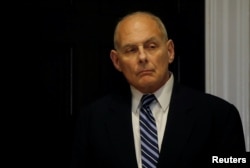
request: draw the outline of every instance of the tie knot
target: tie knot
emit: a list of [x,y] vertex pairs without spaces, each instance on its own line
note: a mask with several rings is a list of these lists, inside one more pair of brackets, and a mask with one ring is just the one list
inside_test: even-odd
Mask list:
[[149,104],[150,104],[156,99],[154,95],[155,94],[146,94],[142,96],[141,100],[142,106],[149,106]]

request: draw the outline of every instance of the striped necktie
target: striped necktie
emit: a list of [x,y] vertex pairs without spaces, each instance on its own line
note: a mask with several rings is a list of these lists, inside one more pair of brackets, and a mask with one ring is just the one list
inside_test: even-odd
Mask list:
[[141,147],[141,154],[142,164],[142,168],[156,168],[158,160],[159,154],[158,144],[157,131],[155,120],[150,109],[149,105],[155,100],[155,96],[152,94],[146,94],[148,95],[143,95],[141,99],[140,119],[140,127]]

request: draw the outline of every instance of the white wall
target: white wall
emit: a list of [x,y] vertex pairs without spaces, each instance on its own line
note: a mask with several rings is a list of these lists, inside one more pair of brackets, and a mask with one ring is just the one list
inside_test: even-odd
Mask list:
[[240,113],[244,129],[247,151],[250,151],[250,67],[250,54],[249,50],[250,46],[250,30],[249,32],[250,24],[250,0],[206,0],[205,5],[206,14],[205,15],[206,23],[205,27],[206,37],[205,45],[206,51],[206,92],[211,93],[227,100],[236,106]]

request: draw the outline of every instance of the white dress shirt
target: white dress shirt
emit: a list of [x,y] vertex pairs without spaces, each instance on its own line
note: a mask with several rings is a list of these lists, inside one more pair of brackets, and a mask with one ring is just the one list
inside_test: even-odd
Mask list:
[[[157,90],[154,94],[157,100],[158,101],[153,101],[153,103],[151,103],[150,108],[152,112],[156,122],[158,137],[158,141],[159,151],[161,150],[161,146],[166,125],[169,107],[170,99],[172,92],[174,77],[172,73],[169,79],[161,88]],[[140,101],[143,94],[132,86],[130,86],[132,94],[132,121],[134,138],[138,168],[142,168],[141,159],[141,154],[140,135],[140,126],[139,121],[140,105],[141,107]]]

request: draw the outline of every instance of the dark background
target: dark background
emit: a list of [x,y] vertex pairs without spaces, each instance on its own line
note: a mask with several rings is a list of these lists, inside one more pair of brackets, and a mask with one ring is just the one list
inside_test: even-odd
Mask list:
[[170,38],[174,40],[176,56],[171,68],[179,82],[202,91],[205,89],[204,42],[204,0],[197,1],[175,0],[114,1],[116,2],[90,0],[92,1],[66,0],[56,0],[50,1],[39,1],[36,6],[27,5],[27,8],[37,14],[34,18],[31,13],[27,13],[36,25],[33,31],[38,45],[37,51],[33,51],[38,58],[39,72],[39,88],[34,89],[39,98],[36,105],[36,117],[40,119],[38,131],[36,130],[38,142],[34,147],[37,152],[45,153],[39,156],[39,161],[35,164],[47,167],[69,167],[71,147],[75,115],[79,112],[80,108],[109,92],[113,88],[121,85],[124,80],[121,74],[115,70],[109,57],[110,50],[113,48],[113,31],[118,19],[127,13],[136,10],[144,10],[152,12],[161,17],[166,26]]

